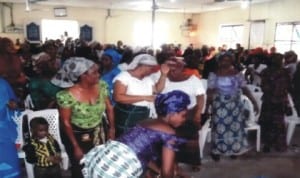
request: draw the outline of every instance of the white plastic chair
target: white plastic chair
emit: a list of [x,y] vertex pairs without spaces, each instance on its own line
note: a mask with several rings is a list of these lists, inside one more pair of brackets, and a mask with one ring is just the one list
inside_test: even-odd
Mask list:
[[246,123],[247,127],[246,128],[245,127],[246,131],[252,130],[256,130],[257,134],[256,135],[256,151],[258,152],[260,151],[260,147],[261,139],[260,141],[261,135],[261,128],[259,124],[257,123],[259,115],[257,112],[256,116],[254,112],[254,107],[252,103],[248,97],[244,95],[242,95],[242,98],[241,98],[244,104],[244,106],[248,111],[249,109],[249,119]]
[[[42,117],[46,119],[49,124],[49,132],[57,141],[61,149],[62,165],[61,165],[64,170],[67,170],[69,166],[69,159],[65,150],[64,144],[63,146],[60,136],[59,123],[59,113],[57,109],[44,109],[46,110],[32,111],[23,114],[27,114],[28,118],[28,125],[32,119],[36,117]],[[25,165],[28,178],[34,178],[33,169],[33,165],[25,161]],[[24,158],[25,158],[25,154],[24,152],[20,155]]]
[[[208,86],[207,81],[206,79],[202,79],[200,80],[202,84],[205,91],[206,93],[207,88],[207,84]],[[205,109],[206,105],[206,102],[207,98],[206,100],[207,97],[205,92],[204,97],[204,101],[202,110],[202,114],[204,114],[206,107]]]
[[287,130],[286,141],[287,145],[289,145],[291,141],[293,134],[295,130],[296,125],[299,124],[300,124],[300,117],[298,117],[297,112],[294,106],[294,103],[290,94],[289,93],[288,97],[290,105],[292,109],[292,115],[290,116],[285,116],[285,121],[287,125]]
[[249,84],[247,86],[248,90],[249,90],[256,101],[260,110],[262,103],[262,99],[261,99],[263,94],[262,90],[260,86],[257,86]]
[[[259,152],[260,150],[260,140],[261,132],[260,125],[259,125],[256,123],[258,116],[255,116],[254,112],[253,105],[250,100],[246,96],[242,95],[241,99],[244,104],[244,107],[249,110],[249,119],[246,124],[247,124],[246,131],[252,130],[256,130],[257,131],[256,144],[256,151]],[[211,130],[210,124],[211,120],[209,118],[205,123],[201,129],[198,133],[199,135],[199,139],[198,144],[199,142],[200,155],[200,159],[204,158],[203,157],[203,153],[206,141],[210,142],[211,138],[211,134],[210,136]]]
[[22,149],[23,145],[24,147],[23,132],[23,127],[22,129],[23,121],[23,117],[29,113],[34,111],[28,110],[26,110],[20,113],[16,112],[15,113],[12,118],[13,119],[17,126],[17,133],[18,133],[16,141],[15,142],[17,146],[18,144],[18,156],[20,159],[24,159],[26,172],[28,178],[33,178],[33,165],[27,162],[25,158],[25,153]]

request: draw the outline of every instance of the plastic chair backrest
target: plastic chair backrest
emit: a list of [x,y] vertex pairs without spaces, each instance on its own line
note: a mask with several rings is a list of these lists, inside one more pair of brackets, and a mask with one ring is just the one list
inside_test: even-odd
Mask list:
[[30,123],[31,120],[36,117],[42,117],[46,119],[49,124],[49,133],[57,140],[61,147],[62,143],[60,135],[59,120],[59,113],[57,109],[46,109],[44,110],[35,111],[28,113],[28,122]]
[[292,110],[292,114],[289,116],[284,116],[289,119],[299,120],[300,122],[300,117],[298,117],[297,112],[295,108],[294,102],[290,94],[288,94],[288,99],[290,106]]
[[248,110],[248,122],[252,123],[256,123],[258,119],[258,116],[255,116],[254,109],[254,107],[252,103],[248,97],[244,95],[243,96],[242,94],[241,99],[244,105],[244,109]]
[[20,113],[18,112],[15,112],[13,116],[12,117],[12,118],[16,124],[17,126],[17,134],[18,132],[17,138],[15,142],[17,144],[19,144],[20,148],[24,145],[23,134],[23,126],[22,128],[23,121],[23,117],[29,113],[34,111],[30,110],[26,110]]

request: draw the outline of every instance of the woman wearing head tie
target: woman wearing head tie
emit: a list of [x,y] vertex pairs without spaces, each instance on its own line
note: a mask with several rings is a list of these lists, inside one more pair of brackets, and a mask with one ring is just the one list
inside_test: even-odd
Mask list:
[[163,178],[173,177],[174,169],[175,153],[178,149],[178,146],[185,141],[185,140],[175,135],[175,128],[183,124],[186,120],[187,107],[190,102],[189,96],[185,93],[181,91],[176,90],[168,93],[158,95],[155,100],[155,108],[158,115],[158,119],[146,120],[141,122],[127,132],[122,135],[115,141],[109,141],[105,144],[94,148],[87,154],[81,162],[84,163],[83,173],[86,178],[95,177],[140,177],[147,167],[152,168],[153,164],[157,159],[161,160],[160,170],[158,170]]
[[[65,61],[62,67],[51,81],[52,83],[65,89],[56,94],[61,121],[63,126],[65,136],[63,140],[72,165],[71,170],[72,174],[72,178],[82,178],[81,169],[79,162],[85,153],[86,153],[95,146],[105,142],[105,136],[111,139],[114,139],[114,119],[113,108],[111,104],[106,83],[101,80],[99,82],[99,66],[90,60],[85,58],[75,57]],[[109,121],[109,128],[106,134],[102,126],[102,119],[103,113],[106,113]]]

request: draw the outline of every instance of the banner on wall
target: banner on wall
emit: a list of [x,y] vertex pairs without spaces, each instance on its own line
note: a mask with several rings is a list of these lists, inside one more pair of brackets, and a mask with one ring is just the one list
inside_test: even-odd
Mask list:
[[32,22],[32,23],[27,24],[26,27],[26,37],[28,41],[33,42],[39,42],[41,41],[40,34],[40,25],[37,24]]
[[86,41],[92,41],[92,30],[93,30],[91,26],[87,25],[84,25],[80,27],[80,39]]

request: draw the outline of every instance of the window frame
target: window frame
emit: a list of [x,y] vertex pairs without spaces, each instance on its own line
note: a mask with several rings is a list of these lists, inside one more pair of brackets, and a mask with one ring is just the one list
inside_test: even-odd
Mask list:
[[[239,43],[241,44],[243,42],[244,34],[244,32],[245,26],[246,25],[238,23],[240,24],[224,24],[220,25],[219,30],[219,41],[220,45],[225,45],[223,44],[227,45],[228,48],[235,48],[236,44]],[[241,39],[235,40],[235,38],[230,37],[230,41],[229,39],[228,41],[223,39],[222,28],[226,28],[224,27],[231,27],[232,31],[234,31],[233,29],[236,27],[241,27],[242,29],[242,34],[240,36],[236,36],[236,38],[240,38]]]
[[[300,21],[294,21],[292,22],[280,22],[276,23],[275,31],[274,36],[274,45],[276,48],[278,52],[283,53],[290,50],[294,50],[299,56],[300,52],[299,50],[298,52],[294,49],[297,45],[298,46],[300,47],[300,36],[298,41],[294,39],[295,31],[294,33],[296,26],[300,26]],[[290,32],[291,34],[289,39],[276,39],[278,38],[277,33],[278,29],[279,28],[277,27],[281,25],[291,25],[292,27]],[[281,44],[287,47],[284,51],[283,48],[284,47],[279,47],[280,43]]]

